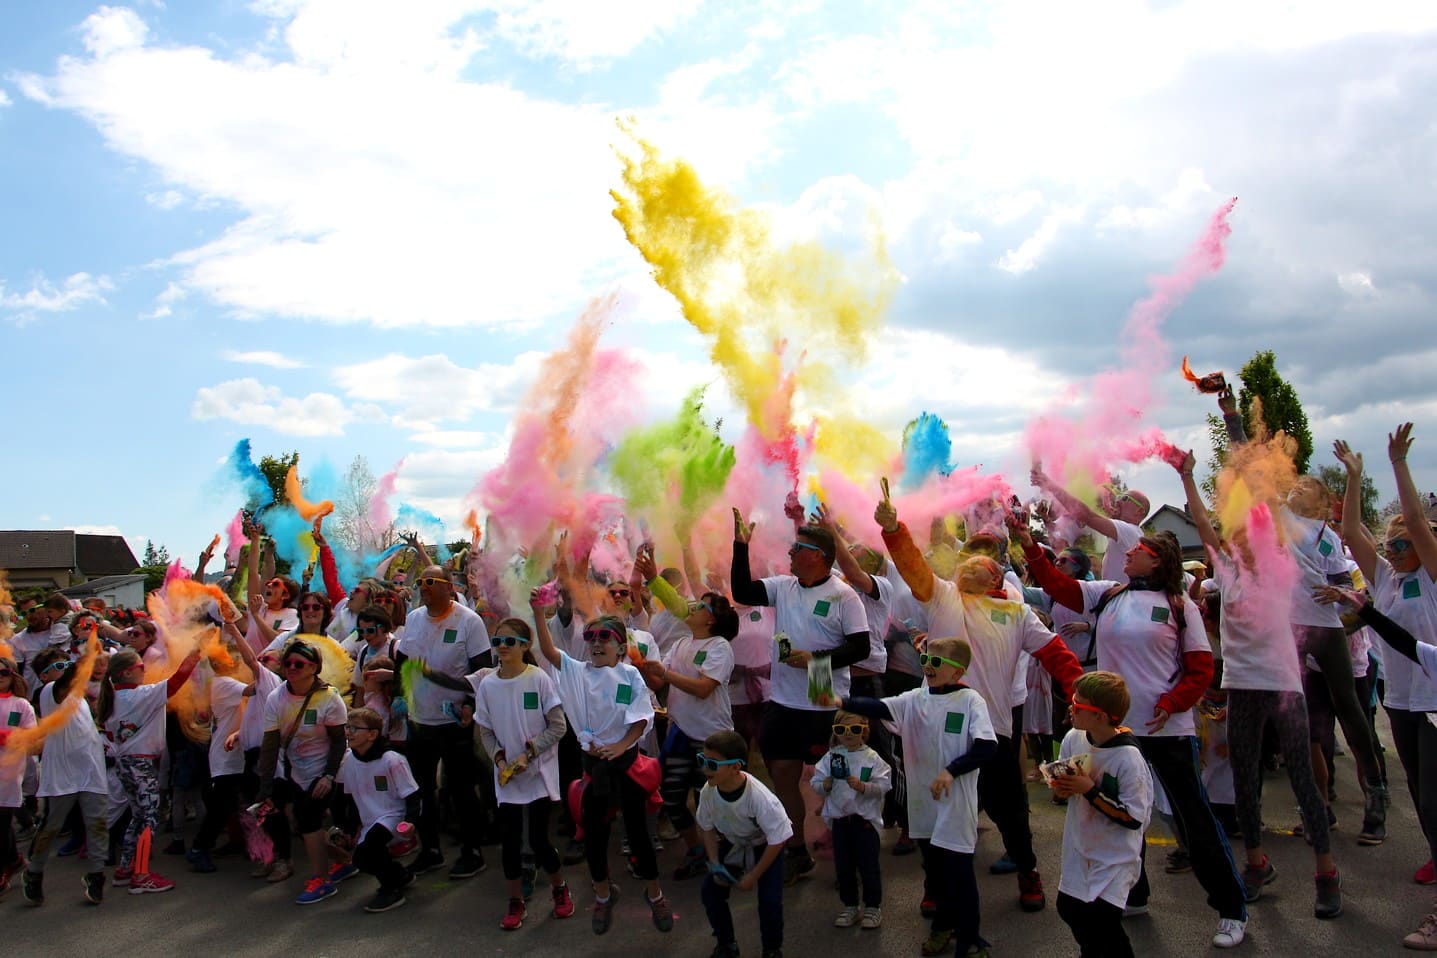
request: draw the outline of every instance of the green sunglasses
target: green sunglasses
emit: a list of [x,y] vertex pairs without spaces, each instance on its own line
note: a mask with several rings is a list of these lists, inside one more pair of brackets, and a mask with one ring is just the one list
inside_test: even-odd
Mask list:
[[921,667],[928,667],[930,665],[936,669],[946,664],[966,671],[967,666],[957,661],[932,654],[920,652],[918,656],[919,663]]

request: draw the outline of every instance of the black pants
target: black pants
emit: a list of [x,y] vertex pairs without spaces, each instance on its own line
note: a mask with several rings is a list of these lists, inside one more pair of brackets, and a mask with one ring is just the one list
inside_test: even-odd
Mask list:
[[1236,812],[1246,849],[1255,849],[1261,845],[1261,736],[1270,722],[1274,725],[1294,795],[1298,800],[1305,832],[1317,855],[1330,852],[1330,837],[1324,797],[1318,794],[1312,770],[1305,702],[1302,693],[1238,689],[1231,689],[1228,700],[1228,724],[1229,754],[1236,801]]
[[1299,650],[1316,660],[1328,689],[1333,711],[1351,749],[1364,785],[1381,779],[1373,730],[1367,720],[1367,711],[1357,694],[1346,636],[1342,629],[1295,625],[1293,629],[1299,643]]
[[1134,953],[1122,925],[1122,909],[1099,898],[1091,902],[1083,902],[1072,896],[1060,892],[1057,898],[1058,915],[1070,928],[1080,948],[1080,958],[1133,958]]
[[999,736],[997,753],[979,768],[978,793],[981,808],[996,825],[1003,839],[1006,852],[1017,867],[1020,874],[1033,871],[1037,864],[1033,848],[1026,789],[1015,740],[1012,736]]
[[0,871],[18,862],[20,858],[12,823],[15,809],[11,808],[0,808]]
[[498,808],[498,826],[501,836],[503,869],[505,878],[512,881],[522,876],[522,857],[524,834],[524,812],[528,810],[528,844],[537,864],[549,875],[555,875],[560,869],[560,859],[549,838],[548,825],[553,802],[547,798],[539,798],[526,805],[501,803]]
[[635,746],[614,762],[606,762],[584,755],[583,764],[591,778],[583,793],[582,812],[586,858],[592,882],[606,881],[609,877],[608,850],[610,827],[609,813],[616,805],[620,810],[633,861],[635,877],[646,882],[657,878],[657,864],[647,825],[647,793],[627,775],[627,770],[639,753]]
[[369,829],[364,838],[355,849],[352,858],[352,864],[362,872],[376,876],[382,891],[400,891],[408,878],[408,869],[392,856],[388,847],[395,837],[386,827],[376,824]]
[[465,853],[478,852],[483,822],[483,812],[476,790],[479,766],[474,751],[472,731],[457,724],[427,725],[411,723],[408,736],[407,757],[419,788],[421,812],[417,827],[421,844],[424,850],[439,850],[440,817],[437,790],[438,768],[442,760],[460,830],[462,847]]
[[664,741],[662,763],[663,772],[660,787],[660,791],[664,804],[664,810],[675,829],[682,831],[694,824],[694,818],[689,808],[689,795],[701,789],[707,783],[698,766],[696,758],[697,750],[702,747],[702,741],[696,742],[687,736],[675,725],[671,724]]
[[205,815],[191,847],[198,851],[211,851],[218,837],[225,829],[231,817],[239,807],[240,792],[244,777],[243,773],[210,777],[203,792]]
[[1407,778],[1409,792],[1432,857],[1437,860],[1437,731],[1428,720],[1427,713],[1388,708],[1388,712],[1395,747]]
[[[1196,738],[1192,736],[1136,737],[1138,746],[1168,798],[1180,842],[1189,852],[1194,875],[1207,894],[1207,903],[1223,918],[1245,921],[1247,917],[1243,886],[1235,866],[1227,839],[1211,809],[1198,771]],[[1147,904],[1150,892],[1145,865],[1129,896],[1129,905]]]
[[839,885],[839,897],[843,904],[851,907],[860,905],[859,882],[861,878],[863,906],[878,908],[882,903],[882,885],[880,867],[880,836],[874,825],[859,815],[850,815],[832,822],[832,832],[834,863]]
[[933,845],[929,840],[921,839],[917,841],[921,854],[925,879],[925,889],[929,890],[936,908],[936,914],[930,929],[936,932],[950,931],[954,933],[956,955],[967,955],[968,949],[979,942],[980,921],[979,892],[973,865],[974,854],[956,852]]

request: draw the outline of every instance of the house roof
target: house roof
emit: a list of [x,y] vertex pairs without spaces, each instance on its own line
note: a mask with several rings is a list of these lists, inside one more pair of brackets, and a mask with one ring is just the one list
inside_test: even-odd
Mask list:
[[133,573],[139,563],[123,537],[116,535],[75,534],[75,548],[78,568],[89,578]]
[[123,575],[109,575],[87,580],[86,582],[59,590],[61,594],[74,598],[80,598],[94,595],[106,590],[119,588],[137,581],[144,581],[147,577],[143,574],[125,574]]
[[0,568],[14,570],[53,568],[73,569],[78,565],[76,557],[77,538],[74,531],[8,530],[0,532]]
[[1146,520],[1145,524],[1151,523],[1161,515],[1165,514],[1169,514],[1186,524],[1191,525],[1195,525],[1195,521],[1185,508],[1181,508],[1168,504],[1164,504],[1157,510]]

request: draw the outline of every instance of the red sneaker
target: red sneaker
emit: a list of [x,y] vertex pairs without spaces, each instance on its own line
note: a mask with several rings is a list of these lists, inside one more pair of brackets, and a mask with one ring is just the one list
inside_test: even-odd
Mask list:
[[174,882],[156,873],[137,874],[133,875],[129,885],[129,893],[133,895],[152,893],[161,893],[173,890],[175,886]]
[[1437,867],[1434,867],[1434,860],[1429,860],[1415,872],[1413,878],[1414,882],[1420,885],[1430,885],[1437,884]]
[[552,889],[553,903],[553,917],[561,919],[571,917],[576,910],[570,893],[569,886],[565,883]]
[[113,875],[112,884],[118,887],[122,887],[130,885],[133,877],[133,868],[127,866],[116,868]]
[[1021,910],[1028,912],[1035,912],[1043,910],[1046,904],[1046,898],[1042,881],[1038,871],[1034,870],[1019,875],[1020,896],[1019,901]]
[[525,902],[521,899],[510,899],[506,913],[500,924],[501,929],[508,931],[516,930],[520,928],[526,916]]

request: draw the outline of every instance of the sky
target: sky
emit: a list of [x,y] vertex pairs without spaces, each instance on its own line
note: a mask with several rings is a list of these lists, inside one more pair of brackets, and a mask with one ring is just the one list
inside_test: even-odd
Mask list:
[[[1166,320],[1175,369],[1148,415],[1179,445],[1202,447],[1209,404],[1176,376],[1177,358],[1231,374],[1258,349],[1272,349],[1305,404],[1321,464],[1337,437],[1365,452],[1384,502],[1394,495],[1385,434],[1405,419],[1418,423],[1411,463],[1421,488],[1437,486],[1437,347],[1432,341],[1437,251],[1437,3],[1409,2],[876,2],[645,0],[269,0],[107,5],[54,0],[0,9],[0,337],[15,450],[0,499],[0,527],[114,531],[191,558],[234,514],[236,494],[215,480],[221,459],[245,436],[259,455],[299,451],[305,464],[365,457],[378,475],[402,461],[396,499],[442,516],[456,533],[474,482],[503,459],[513,414],[540,367],[593,297],[617,297],[604,340],[643,362],[634,400],[655,419],[672,413],[689,386],[712,382],[707,410],[741,420],[698,337],[612,218],[623,118],[646,141],[774,222],[779,233],[846,249],[876,223],[900,282],[867,359],[848,384],[857,408],[889,434],[925,409],[950,421],[956,461],[1024,477],[1023,426],[1072,386],[1114,365],[1127,310],[1182,256],[1219,204],[1238,195],[1227,264]],[[1172,470],[1148,464],[1122,473],[1159,503],[1181,501]]]

